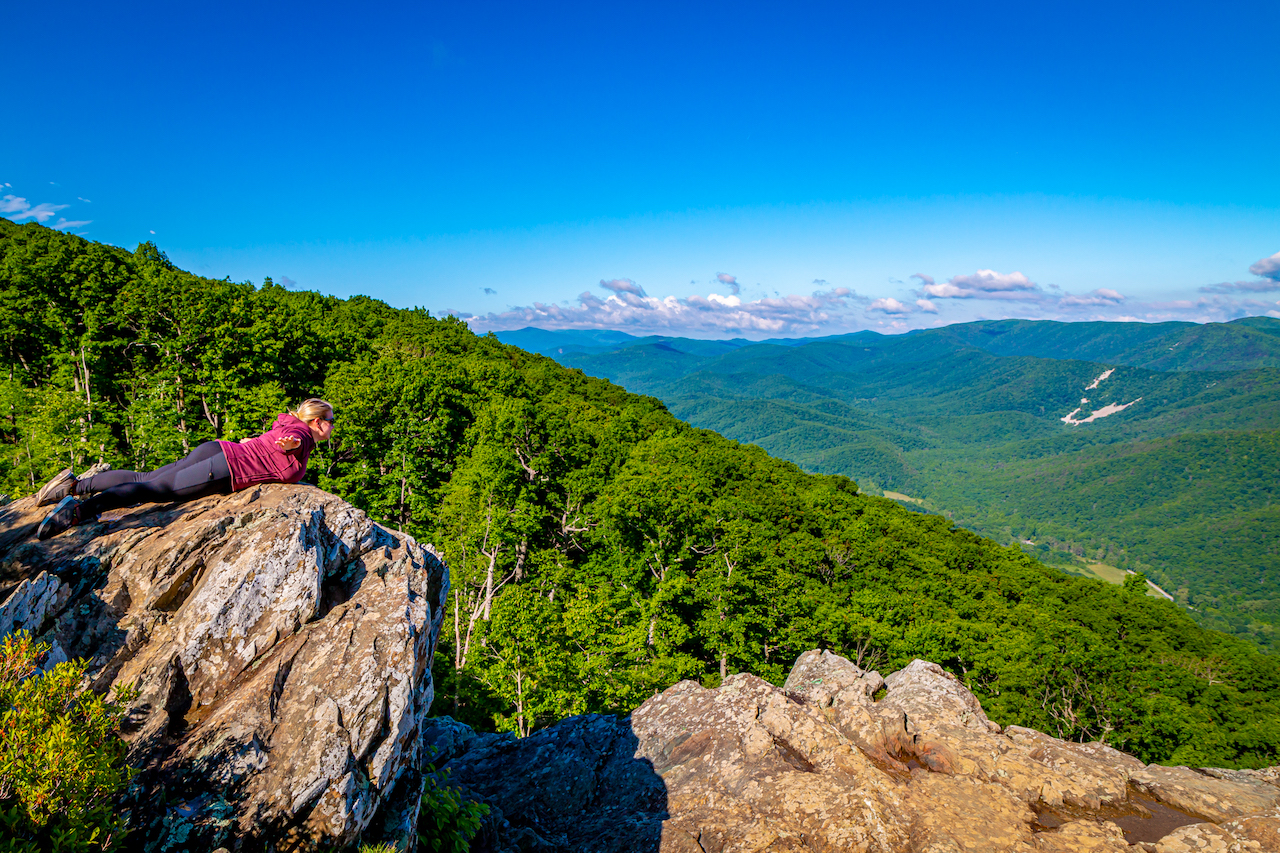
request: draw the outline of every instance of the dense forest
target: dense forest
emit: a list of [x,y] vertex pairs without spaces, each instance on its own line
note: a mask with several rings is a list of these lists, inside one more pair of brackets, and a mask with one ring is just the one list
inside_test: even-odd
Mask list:
[[0,220],[0,308],[5,364],[0,379],[0,490],[28,495],[56,470],[103,460],[117,467],[149,468],[170,461],[201,440],[252,435],[292,402],[321,393],[337,407],[335,439],[312,457],[309,481],[346,498],[385,524],[438,546],[449,562],[453,589],[436,663],[437,709],[482,727],[526,732],[567,715],[589,711],[624,712],[681,678],[716,684],[730,672],[751,671],[779,684],[800,651],[824,646],[886,673],[922,656],[963,678],[995,721],[1032,726],[1070,739],[1100,739],[1150,760],[1233,766],[1274,765],[1280,758],[1280,662],[1244,641],[1198,627],[1177,605],[1143,596],[1141,582],[1118,587],[1065,575],[1020,552],[859,490],[848,477],[807,474],[797,466],[678,420],[659,402],[468,330],[464,323],[359,297],[347,299],[194,276],[177,268],[151,243],[130,252],[45,228]]
[[[613,341],[584,333],[523,330],[498,334],[505,341],[537,348],[565,364],[663,399],[673,415],[764,449],[814,472],[851,476],[867,492],[908,495],[911,507],[942,513],[958,524],[1008,545],[1018,543],[1038,556],[1074,571],[1142,571],[1170,592],[1200,624],[1250,639],[1269,652],[1280,645],[1280,320],[1258,316],[1220,324],[1068,323],[1012,320],[968,323],[892,336],[866,332],[814,340],[767,342],[627,338]],[[1119,408],[1106,417],[1075,425],[1062,420],[1074,411],[1081,417],[1110,404]]]

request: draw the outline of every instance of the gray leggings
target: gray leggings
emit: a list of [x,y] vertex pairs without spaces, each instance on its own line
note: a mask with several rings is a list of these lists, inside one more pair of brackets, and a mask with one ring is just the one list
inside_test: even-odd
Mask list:
[[198,446],[187,456],[152,472],[137,472],[121,470],[110,470],[76,483],[75,494],[91,496],[83,501],[80,508],[81,517],[89,518],[110,510],[146,502],[158,503],[191,500],[213,494],[229,494],[232,490],[231,473],[218,441],[209,441]]

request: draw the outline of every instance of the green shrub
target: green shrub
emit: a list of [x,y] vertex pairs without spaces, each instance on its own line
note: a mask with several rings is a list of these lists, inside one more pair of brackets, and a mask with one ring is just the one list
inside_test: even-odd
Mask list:
[[484,819],[490,812],[489,805],[466,799],[459,790],[447,786],[447,771],[438,772],[429,766],[419,819],[419,842],[425,850],[431,853],[468,853],[472,840],[478,832]]
[[6,637],[0,647],[0,851],[7,853],[64,853],[112,850],[119,846],[125,831],[123,820],[112,811],[112,798],[126,786],[131,773],[125,764],[126,746],[117,735],[125,704],[133,695],[132,691],[118,689],[112,702],[89,691],[77,692],[85,670],[83,662],[63,662],[42,673],[38,665],[51,646],[34,641],[26,631]]

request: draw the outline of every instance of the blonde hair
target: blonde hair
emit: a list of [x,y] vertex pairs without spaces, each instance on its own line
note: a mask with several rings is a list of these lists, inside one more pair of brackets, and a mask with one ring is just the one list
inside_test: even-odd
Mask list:
[[331,417],[334,411],[332,405],[328,402],[320,398],[309,398],[301,403],[295,411],[291,412],[294,416],[305,422],[309,421],[322,416],[328,413]]

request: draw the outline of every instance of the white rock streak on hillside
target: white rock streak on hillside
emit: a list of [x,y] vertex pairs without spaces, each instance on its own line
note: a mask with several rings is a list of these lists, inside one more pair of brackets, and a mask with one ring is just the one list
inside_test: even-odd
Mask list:
[[1094,379],[1090,385],[1086,386],[1085,391],[1092,390],[1098,387],[1099,384],[1113,374],[1115,369],[1113,368],[1104,372]]
[[[1109,404],[1092,412],[1088,417],[1081,419],[1075,417],[1088,402],[1088,398],[1081,398],[1081,405],[1060,419],[1063,423],[1074,425],[1086,424],[1122,411],[1143,399],[1140,397],[1130,402],[1123,404]],[[1101,382],[1113,375],[1115,368],[1107,370],[1095,378],[1084,390],[1088,391],[1097,388]]]

